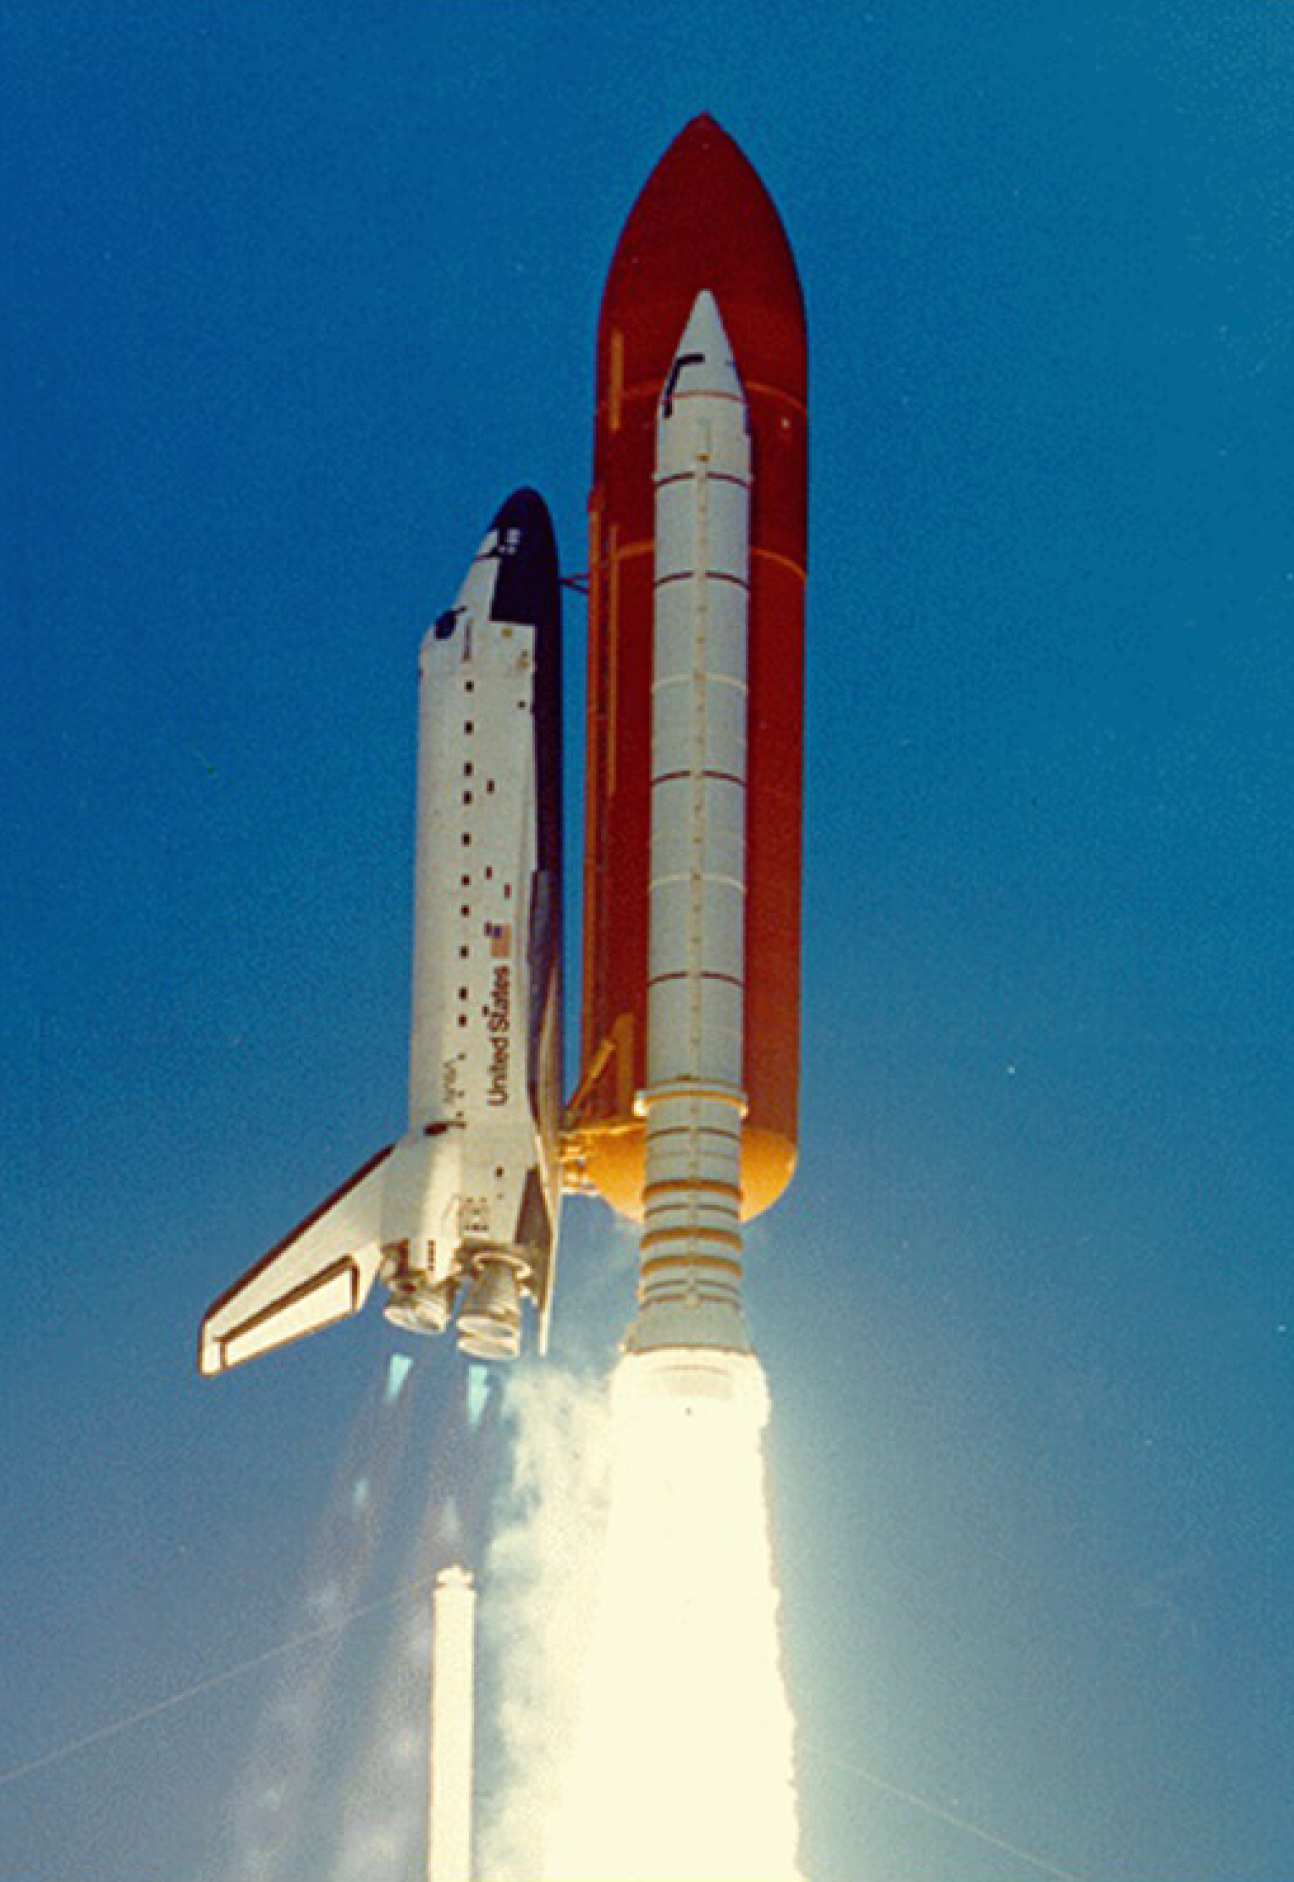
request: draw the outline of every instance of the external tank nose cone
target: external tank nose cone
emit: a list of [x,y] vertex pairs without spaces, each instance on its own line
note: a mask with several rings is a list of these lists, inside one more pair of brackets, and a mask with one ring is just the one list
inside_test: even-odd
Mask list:
[[667,148],[644,185],[622,230],[606,283],[599,327],[599,388],[604,391],[623,351],[626,384],[659,348],[658,331],[667,332],[670,345],[676,340],[699,291],[708,287],[717,298],[743,377],[785,386],[803,400],[806,374],[803,300],[794,260],[778,211],[760,177],[736,142],[711,116],[693,118]]

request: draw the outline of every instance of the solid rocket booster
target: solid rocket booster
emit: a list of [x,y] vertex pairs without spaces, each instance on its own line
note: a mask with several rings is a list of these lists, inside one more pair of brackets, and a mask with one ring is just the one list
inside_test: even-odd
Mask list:
[[647,1085],[638,1102],[647,1122],[639,1317],[625,1345],[633,1353],[670,1347],[750,1351],[741,1308],[741,1191],[746,812],[748,584],[751,449],[745,396],[714,295],[703,289],[691,310],[661,395],[656,424],[654,602],[649,900]]
[[433,1595],[433,1626],[429,1771],[428,1882],[471,1882],[474,1737],[474,1639],[476,1594],[470,1572],[452,1565],[438,1574]]

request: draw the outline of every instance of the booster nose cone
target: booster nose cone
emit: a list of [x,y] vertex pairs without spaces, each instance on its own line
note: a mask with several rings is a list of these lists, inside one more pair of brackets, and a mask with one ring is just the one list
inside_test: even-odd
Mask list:
[[670,417],[673,399],[698,394],[743,399],[742,387],[715,296],[709,289],[703,289],[694,301],[667,380],[662,402],[664,417]]
[[714,294],[707,288],[701,290],[692,306],[680,345],[680,352],[692,352],[708,363],[730,359],[730,350]]

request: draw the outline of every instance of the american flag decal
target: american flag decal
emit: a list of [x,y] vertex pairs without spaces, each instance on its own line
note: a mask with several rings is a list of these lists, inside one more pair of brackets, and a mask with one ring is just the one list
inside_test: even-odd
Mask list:
[[495,959],[506,959],[510,957],[512,940],[512,929],[510,924],[499,924],[486,922],[486,933],[489,938],[491,957]]

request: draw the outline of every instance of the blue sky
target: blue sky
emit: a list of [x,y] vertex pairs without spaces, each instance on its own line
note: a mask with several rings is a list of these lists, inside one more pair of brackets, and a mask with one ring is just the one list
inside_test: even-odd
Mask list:
[[[1287,1882],[1294,1872],[1291,1395],[1294,553],[1290,346],[1294,10],[1273,0],[1181,5],[663,6],[8,1],[0,25],[4,387],[2,793],[10,892],[0,903],[0,1118],[12,1282],[0,1340],[7,1409],[0,1776],[306,1631],[305,1564],[365,1442],[391,1341],[377,1315],[215,1388],[192,1371],[202,1306],[402,1122],[407,1031],[416,648],[503,494],[526,481],[548,496],[568,569],[583,569],[594,329],[603,276],[635,190],[685,119],[709,109],[744,146],[782,210],[806,287],[812,373],[803,1163],[790,1197],[752,1236],[751,1315],[774,1389],[773,1483],[812,1882],[1018,1882],[1040,1871],[946,1819],[962,1818],[1091,1882]],[[268,1689],[255,1669],[46,1769],[0,1784],[0,1878],[22,1882],[224,1882],[229,1806]],[[392,1591],[429,1470],[461,1491],[472,1470],[445,1446],[461,1381],[439,1350],[419,1353],[387,1529],[350,1593],[358,1605]],[[567,1360],[608,1347],[631,1302],[608,1217],[570,1209],[555,1344]],[[346,1633],[337,1677],[363,1683],[381,1612]],[[578,729],[583,619],[572,606],[570,724]]]

